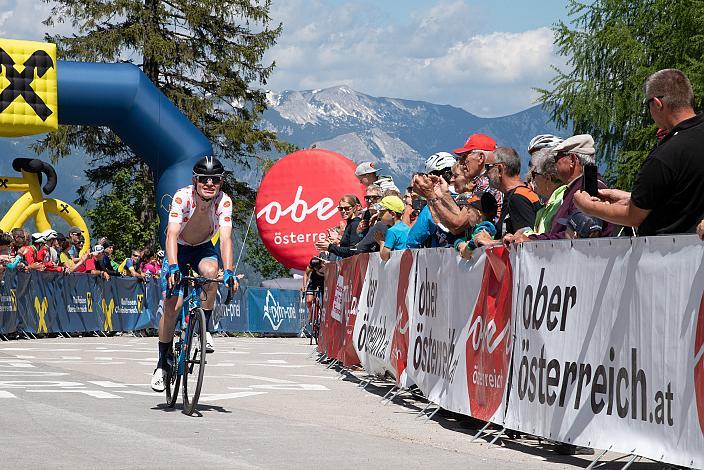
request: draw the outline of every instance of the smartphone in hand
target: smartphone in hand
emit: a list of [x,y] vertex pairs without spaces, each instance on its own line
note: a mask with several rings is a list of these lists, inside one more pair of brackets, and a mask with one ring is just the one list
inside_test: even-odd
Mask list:
[[589,164],[584,166],[583,171],[582,186],[582,190],[586,192],[591,196],[598,197],[598,185],[597,174],[598,176],[597,166]]

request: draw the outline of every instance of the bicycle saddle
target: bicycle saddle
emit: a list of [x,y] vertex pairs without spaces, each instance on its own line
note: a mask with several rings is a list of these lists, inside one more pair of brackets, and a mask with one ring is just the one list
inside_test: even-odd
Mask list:
[[55,189],[57,182],[57,175],[52,165],[38,159],[22,158],[17,158],[12,161],[12,166],[15,171],[22,171],[37,174],[41,185],[42,179],[41,174],[43,173],[47,178],[47,182],[42,188],[43,192],[48,195]]

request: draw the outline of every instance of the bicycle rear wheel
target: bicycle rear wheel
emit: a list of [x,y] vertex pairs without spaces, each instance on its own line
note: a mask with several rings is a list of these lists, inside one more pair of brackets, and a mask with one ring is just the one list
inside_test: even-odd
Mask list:
[[193,413],[197,405],[201,390],[206,360],[206,340],[205,336],[206,326],[205,316],[202,308],[196,308],[190,311],[188,334],[186,345],[186,361],[183,376],[183,392],[184,412],[189,415]]
[[178,392],[181,380],[181,376],[178,373],[178,350],[174,355],[173,352],[167,367],[167,375],[165,381],[166,403],[168,407],[172,408],[175,406],[178,396]]

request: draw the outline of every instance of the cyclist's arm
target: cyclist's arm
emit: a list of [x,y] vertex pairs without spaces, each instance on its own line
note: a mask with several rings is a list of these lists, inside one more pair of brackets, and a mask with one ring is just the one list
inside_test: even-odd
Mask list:
[[224,270],[233,269],[233,260],[232,239],[231,235],[232,233],[232,226],[220,226],[220,249]]
[[166,256],[168,265],[173,265],[178,264],[177,256],[178,250],[178,244],[177,242],[181,227],[180,223],[170,222],[167,227],[166,246]]
[[309,265],[305,270],[303,274],[301,290],[302,291],[306,290],[307,287],[309,274],[311,269]]

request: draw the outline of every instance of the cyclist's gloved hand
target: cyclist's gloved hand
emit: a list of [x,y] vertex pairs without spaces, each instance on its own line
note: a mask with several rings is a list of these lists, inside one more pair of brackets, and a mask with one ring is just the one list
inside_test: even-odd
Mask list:
[[223,281],[226,286],[230,289],[233,289],[237,281],[234,275],[233,270],[229,269],[228,269],[224,271],[223,276]]
[[170,290],[179,284],[181,279],[181,273],[178,264],[170,264],[168,270],[168,286]]

